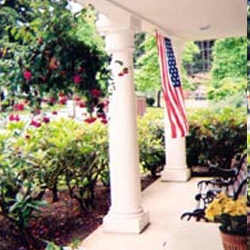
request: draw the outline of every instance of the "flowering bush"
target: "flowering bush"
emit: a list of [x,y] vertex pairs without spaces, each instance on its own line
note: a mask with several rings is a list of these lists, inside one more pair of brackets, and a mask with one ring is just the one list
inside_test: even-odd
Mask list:
[[[93,25],[95,16],[94,10],[87,8],[73,15],[68,8],[68,4],[66,0],[61,0],[57,1],[31,1],[29,6],[33,14],[33,21],[20,25],[16,24],[10,27],[10,33],[12,34],[14,42],[8,41],[2,45],[0,43],[0,51],[3,46],[6,52],[0,56],[0,69],[1,73],[0,85],[0,89],[3,93],[2,103],[1,109],[12,112],[15,111],[30,110],[35,114],[42,109],[58,104],[65,105],[68,99],[73,100],[76,96],[81,96],[82,100],[81,106],[84,106],[90,118],[96,113],[102,116],[105,124],[106,120],[104,109],[105,105],[104,100],[108,95],[108,85],[110,84],[111,76],[108,66],[111,58],[105,53],[103,44],[98,44],[98,41],[102,41]],[[79,29],[87,30],[91,35],[88,37],[80,36]],[[17,121],[18,117],[14,116],[9,119]],[[92,21],[86,18],[90,16],[94,18]],[[87,41],[92,38],[92,42]]]
[[247,229],[247,200],[246,196],[240,196],[235,201],[233,198],[229,197],[224,193],[220,192],[217,196],[208,206],[205,211],[205,215],[208,220],[220,223],[220,230],[225,233],[232,234],[242,235],[246,235]]

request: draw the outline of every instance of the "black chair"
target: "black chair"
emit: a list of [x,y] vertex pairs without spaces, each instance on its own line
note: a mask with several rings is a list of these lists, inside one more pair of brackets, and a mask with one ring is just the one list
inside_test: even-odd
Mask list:
[[190,212],[186,212],[182,214],[181,219],[187,218],[189,221],[192,217],[196,219],[196,221],[205,220],[203,221],[208,221],[205,216],[205,211],[207,206],[216,196],[219,192],[223,191],[235,199],[241,194],[246,194],[247,190],[247,154],[244,154],[241,158],[238,164],[234,169],[230,170],[217,169],[216,171],[222,175],[219,177],[208,180],[205,180],[198,183],[199,193],[194,197],[197,202],[197,207],[194,211]]

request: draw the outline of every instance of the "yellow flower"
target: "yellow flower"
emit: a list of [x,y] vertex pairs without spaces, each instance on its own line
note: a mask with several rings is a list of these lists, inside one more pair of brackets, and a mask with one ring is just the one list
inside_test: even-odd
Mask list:
[[223,214],[227,214],[231,216],[237,216],[246,215],[247,213],[247,198],[244,196],[240,196],[237,200],[233,200],[232,198],[227,196],[226,194],[221,192],[216,197],[207,207],[205,211],[205,215],[208,220],[213,221],[221,215]]

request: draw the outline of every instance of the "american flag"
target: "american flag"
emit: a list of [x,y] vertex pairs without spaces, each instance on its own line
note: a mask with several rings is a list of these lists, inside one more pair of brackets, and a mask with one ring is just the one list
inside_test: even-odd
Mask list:
[[185,108],[184,99],[182,90],[181,83],[172,45],[171,40],[162,36],[162,35],[157,32],[156,36],[161,70],[162,85],[163,93],[166,105],[167,114],[169,119],[170,126],[172,138],[183,137],[188,134],[188,123],[186,115]]

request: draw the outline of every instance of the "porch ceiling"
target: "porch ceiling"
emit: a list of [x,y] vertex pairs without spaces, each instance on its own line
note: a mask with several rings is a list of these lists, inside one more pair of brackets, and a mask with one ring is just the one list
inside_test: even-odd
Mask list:
[[152,28],[159,28],[160,30],[168,35],[178,37],[187,40],[199,40],[220,38],[225,37],[246,36],[247,18],[246,19],[247,9],[247,0],[152,0],[102,0],[102,1],[116,6],[130,13],[144,21],[143,23]]

